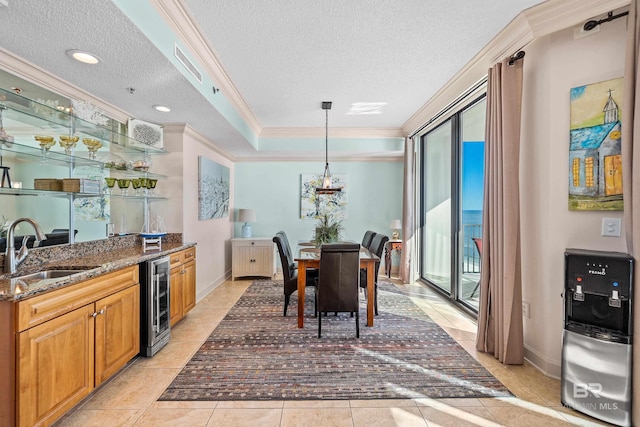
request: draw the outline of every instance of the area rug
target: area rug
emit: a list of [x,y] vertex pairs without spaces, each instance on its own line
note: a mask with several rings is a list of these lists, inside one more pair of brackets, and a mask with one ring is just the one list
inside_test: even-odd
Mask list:
[[375,317],[374,327],[366,327],[366,303],[363,295],[360,313],[360,339],[356,338],[355,321],[348,313],[330,314],[322,320],[322,338],[317,338],[317,320],[314,316],[313,288],[308,288],[305,304],[305,328],[297,329],[297,299],[294,293],[286,318],[282,314],[284,297],[281,282],[256,279],[158,400],[287,400],[332,399],[445,398],[511,396],[508,390],[419,308],[411,300],[401,288],[385,281],[379,281],[379,315]]

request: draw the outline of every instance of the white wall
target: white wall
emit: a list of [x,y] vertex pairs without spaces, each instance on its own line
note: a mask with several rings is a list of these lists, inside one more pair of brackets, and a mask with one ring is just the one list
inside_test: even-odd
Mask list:
[[569,90],[574,87],[623,76],[626,29],[626,19],[619,19],[600,26],[598,32],[575,40],[572,28],[539,39],[525,48],[524,71],[522,144],[521,151],[521,206],[523,301],[530,302],[530,319],[524,319],[526,357],[550,375],[560,376],[563,318],[564,254],[565,248],[577,248],[625,252],[624,238],[604,237],[600,236],[602,217],[621,218],[623,212],[591,211],[568,211],[569,135]]
[[164,133],[165,147],[170,153],[157,160],[164,165],[163,172],[155,168],[158,172],[169,176],[168,183],[170,200],[166,209],[164,218],[169,231],[182,232],[184,242],[196,242],[197,266],[196,274],[197,286],[196,291],[198,301],[230,275],[231,262],[230,255],[230,241],[233,231],[233,224],[231,216],[223,218],[200,221],[198,217],[198,155],[230,168],[230,206],[233,207],[234,165],[231,161],[215,151],[210,143],[186,126],[167,126]]

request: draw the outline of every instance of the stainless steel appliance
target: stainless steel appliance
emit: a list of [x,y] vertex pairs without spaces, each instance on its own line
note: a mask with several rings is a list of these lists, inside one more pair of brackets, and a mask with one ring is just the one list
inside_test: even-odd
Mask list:
[[170,338],[170,256],[146,261],[140,265],[141,303],[141,335],[140,355],[148,357],[155,355],[163,346],[167,344]]
[[621,426],[632,426],[631,414],[632,378],[631,366],[633,337],[632,295],[633,257],[622,253],[568,249],[565,253],[565,318],[563,336],[561,384],[561,400],[564,405],[609,423]]

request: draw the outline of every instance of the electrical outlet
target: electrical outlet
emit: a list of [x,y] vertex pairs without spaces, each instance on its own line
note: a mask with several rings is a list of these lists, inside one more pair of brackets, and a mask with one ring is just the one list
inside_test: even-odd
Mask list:
[[602,236],[619,237],[621,236],[621,218],[602,218],[602,230],[601,232]]
[[530,317],[530,304],[527,302],[523,302],[522,305],[522,314],[524,318],[529,319]]

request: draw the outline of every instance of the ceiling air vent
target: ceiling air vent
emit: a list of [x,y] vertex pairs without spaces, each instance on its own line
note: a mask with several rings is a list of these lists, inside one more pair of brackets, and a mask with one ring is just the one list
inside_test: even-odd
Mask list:
[[182,50],[176,45],[174,45],[175,49],[174,50],[174,55],[191,74],[202,84],[202,75],[200,71],[196,67],[186,56]]

